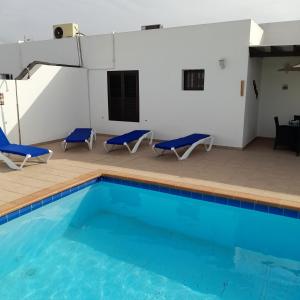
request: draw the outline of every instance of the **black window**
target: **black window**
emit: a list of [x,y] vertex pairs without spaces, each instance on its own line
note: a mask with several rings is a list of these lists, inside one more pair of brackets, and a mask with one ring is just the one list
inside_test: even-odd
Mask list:
[[192,70],[183,70],[183,89],[186,90],[204,90],[204,79],[205,71],[202,69],[196,69]]
[[108,91],[108,98],[109,116],[109,120],[120,121],[139,122],[139,75],[138,71],[107,71]]

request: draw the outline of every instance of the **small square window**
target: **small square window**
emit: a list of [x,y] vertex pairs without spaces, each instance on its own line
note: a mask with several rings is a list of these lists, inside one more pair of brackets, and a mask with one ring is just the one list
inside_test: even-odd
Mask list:
[[204,78],[205,70],[203,69],[196,69],[194,70],[183,70],[183,90],[204,90]]

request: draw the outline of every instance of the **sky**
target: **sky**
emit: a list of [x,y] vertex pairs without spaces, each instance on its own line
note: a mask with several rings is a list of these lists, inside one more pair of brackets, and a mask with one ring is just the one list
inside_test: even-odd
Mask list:
[[52,38],[52,25],[66,23],[79,23],[81,33],[89,35],[91,34],[139,30],[141,25],[154,24],[158,23],[168,27],[245,19],[252,19],[258,23],[294,20],[300,19],[300,0],[126,0],[27,0],[0,0],[0,42],[14,42],[28,38],[32,40],[39,40]]

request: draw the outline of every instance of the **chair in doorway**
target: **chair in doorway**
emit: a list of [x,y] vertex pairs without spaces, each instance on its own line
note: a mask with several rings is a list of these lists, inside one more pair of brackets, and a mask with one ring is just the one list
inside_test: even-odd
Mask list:
[[294,115],[294,120],[296,121],[300,121],[300,115]]
[[293,140],[291,127],[287,125],[280,125],[278,116],[274,117],[274,118],[276,129],[276,134],[274,142],[274,149],[277,149],[278,146],[291,147],[292,142]]

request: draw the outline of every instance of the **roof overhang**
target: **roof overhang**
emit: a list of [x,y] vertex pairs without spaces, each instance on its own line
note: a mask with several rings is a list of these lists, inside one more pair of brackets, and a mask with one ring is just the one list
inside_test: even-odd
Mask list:
[[274,45],[270,46],[250,46],[249,49],[249,53],[250,57],[285,57],[296,56],[300,56],[300,45],[280,45],[272,46]]

